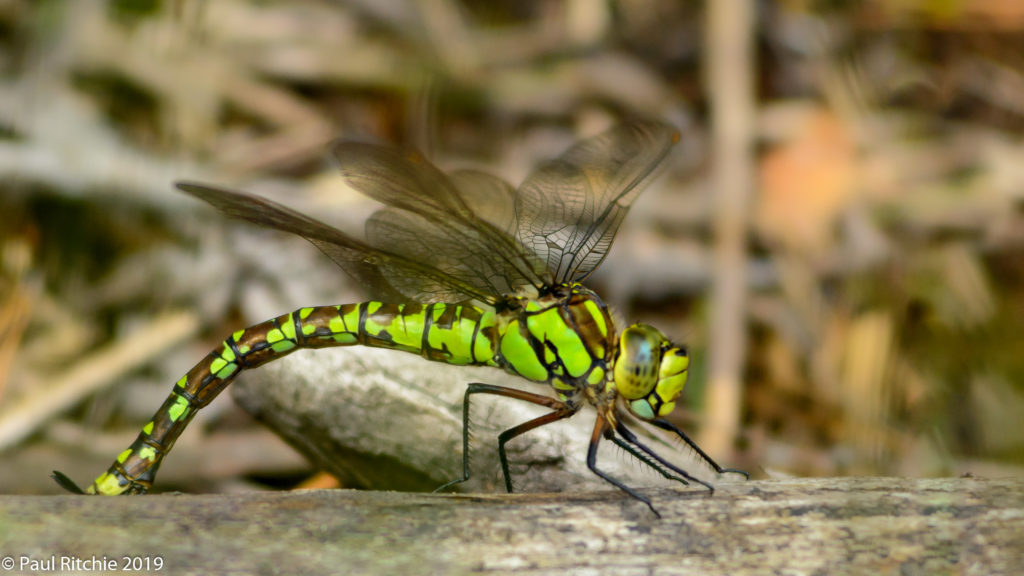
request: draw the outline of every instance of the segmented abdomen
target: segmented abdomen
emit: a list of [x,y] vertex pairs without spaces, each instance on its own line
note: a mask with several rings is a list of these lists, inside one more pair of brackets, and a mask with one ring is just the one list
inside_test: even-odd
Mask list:
[[176,382],[172,392],[129,448],[122,452],[111,467],[94,481],[86,492],[97,494],[143,493],[151,486],[160,462],[199,409],[207,405],[242,371],[282,357],[297,349],[355,345],[361,345],[417,352],[431,360],[457,364],[498,365],[495,355],[497,331],[494,313],[473,307],[444,304],[388,304],[371,301],[355,304],[303,308],[234,333]]

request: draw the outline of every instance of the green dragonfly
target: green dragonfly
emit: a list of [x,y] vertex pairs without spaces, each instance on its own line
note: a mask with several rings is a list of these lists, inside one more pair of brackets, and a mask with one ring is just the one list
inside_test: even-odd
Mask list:
[[[197,411],[213,400],[241,372],[282,357],[298,349],[361,345],[418,353],[427,359],[451,364],[492,366],[553,388],[555,397],[483,383],[469,383],[463,399],[463,475],[437,490],[468,480],[470,403],[474,394],[493,394],[548,407],[551,411],[500,433],[497,448],[507,490],[512,491],[505,443],[531,430],[576,414],[586,403],[595,407],[597,415],[587,454],[587,467],[595,474],[655,510],[650,500],[597,467],[597,448],[606,438],[668,478],[713,487],[663,458],[639,440],[626,424],[630,416],[677,435],[719,474],[739,471],[722,468],[667,419],[686,382],[689,364],[688,353],[651,326],[637,323],[619,331],[601,298],[581,284],[604,259],[632,202],[680,136],[672,126],[657,122],[631,122],[577,143],[556,159],[540,165],[517,190],[499,178],[479,171],[442,172],[414,150],[341,140],[332,147],[348,185],[385,205],[366,221],[365,242],[270,200],[201,184],[181,182],[175,186],[230,216],[305,237],[358,281],[374,291],[379,300],[339,305],[307,307],[234,332],[174,384],[173,391],[127,450],[83,492],[108,495],[146,493],[161,462]],[[63,473],[54,476],[68,490],[82,492]]]

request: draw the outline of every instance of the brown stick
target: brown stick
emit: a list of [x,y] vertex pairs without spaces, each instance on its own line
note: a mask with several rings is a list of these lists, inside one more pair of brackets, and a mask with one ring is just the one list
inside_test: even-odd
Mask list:
[[741,379],[746,351],[746,273],[746,229],[750,197],[753,191],[753,133],[754,129],[753,54],[754,17],[755,3],[748,0],[725,0],[708,4],[708,78],[713,117],[713,172],[715,245],[710,323],[709,374],[707,408],[707,425],[701,432],[699,443],[711,453],[727,454],[739,430]]

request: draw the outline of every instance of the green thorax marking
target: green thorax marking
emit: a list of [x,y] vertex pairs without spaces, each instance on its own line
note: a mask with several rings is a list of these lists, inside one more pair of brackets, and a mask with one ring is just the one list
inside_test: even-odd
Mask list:
[[529,298],[513,299],[509,309],[501,313],[502,327],[499,348],[502,364],[510,371],[530,380],[552,384],[560,391],[598,385],[603,381],[614,346],[614,327],[606,306],[595,293],[578,283],[559,285],[550,293],[535,299]]

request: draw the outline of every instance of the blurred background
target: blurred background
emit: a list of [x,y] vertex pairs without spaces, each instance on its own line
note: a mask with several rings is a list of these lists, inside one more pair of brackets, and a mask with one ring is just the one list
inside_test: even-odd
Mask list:
[[[0,0],[0,493],[59,492],[48,476],[55,467],[84,482],[104,470],[151,416],[178,378],[229,332],[305,305],[351,302],[370,297],[303,240],[231,223],[171,187],[184,178],[235,186],[274,198],[356,234],[374,206],[340,184],[326,147],[336,137],[368,136],[418,147],[443,168],[478,166],[518,184],[536,163],[625,117],[649,115],[674,123],[684,134],[661,177],[635,204],[609,257],[589,282],[625,320],[650,322],[689,347],[695,363],[677,418],[721,462],[767,478],[791,475],[1024,475],[1024,5],[1013,0],[946,0],[783,2],[377,0],[61,1]],[[262,484],[292,486],[314,473],[304,460],[222,396],[199,415],[163,469],[158,487],[208,492]]]

